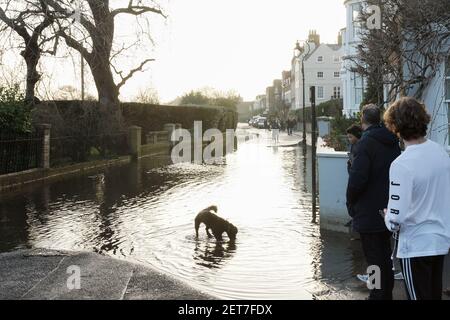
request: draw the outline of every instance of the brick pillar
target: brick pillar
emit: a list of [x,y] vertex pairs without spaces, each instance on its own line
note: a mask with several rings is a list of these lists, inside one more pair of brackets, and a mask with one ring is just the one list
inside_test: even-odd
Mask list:
[[42,124],[37,126],[38,130],[42,133],[42,143],[40,159],[39,167],[45,169],[51,168],[50,167],[50,137],[51,125],[49,124]]
[[142,130],[141,127],[136,126],[132,126],[130,127],[129,128],[129,143],[131,154],[134,159],[137,159],[141,157],[141,134]]

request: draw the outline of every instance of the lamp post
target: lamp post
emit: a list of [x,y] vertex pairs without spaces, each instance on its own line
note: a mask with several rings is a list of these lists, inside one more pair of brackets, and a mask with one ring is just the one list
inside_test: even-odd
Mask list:
[[306,136],[306,99],[305,94],[306,96],[305,74],[305,67],[304,63],[306,58],[310,53],[311,48],[308,42],[309,41],[304,41],[302,46],[301,46],[299,41],[297,41],[295,49],[295,54],[297,58],[297,59],[301,59],[302,84],[303,92],[303,143],[305,147],[307,143]]
[[312,115],[312,130],[311,134],[312,158],[311,156],[312,164],[312,211],[313,218],[312,222],[315,223],[317,222],[317,173],[316,169],[317,169],[316,157],[317,151],[316,147],[317,133],[317,128],[316,105],[316,87],[311,85],[310,90],[311,113]]

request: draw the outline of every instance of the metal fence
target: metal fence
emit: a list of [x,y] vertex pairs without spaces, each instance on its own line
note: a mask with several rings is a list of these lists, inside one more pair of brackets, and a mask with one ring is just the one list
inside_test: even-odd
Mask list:
[[42,154],[43,137],[41,132],[34,131],[30,133],[24,134],[0,133],[0,174],[5,174],[23,171],[39,167],[41,154]]
[[110,159],[130,154],[130,150],[128,142],[128,134],[124,132],[108,135],[69,136],[51,137],[50,142],[50,166],[52,167],[95,160]]

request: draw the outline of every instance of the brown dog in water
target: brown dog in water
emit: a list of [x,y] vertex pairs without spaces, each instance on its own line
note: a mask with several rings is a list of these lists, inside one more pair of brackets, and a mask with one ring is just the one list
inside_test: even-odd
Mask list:
[[[226,232],[231,241],[235,241],[238,230],[233,224],[219,217],[215,214],[218,210],[217,206],[211,206],[201,211],[196,217],[195,220],[195,229],[197,239],[199,235],[198,232],[201,223],[205,224],[206,228],[206,232],[209,238],[214,236],[217,241],[222,241],[222,233]],[[213,235],[208,231],[210,230],[212,231]]]

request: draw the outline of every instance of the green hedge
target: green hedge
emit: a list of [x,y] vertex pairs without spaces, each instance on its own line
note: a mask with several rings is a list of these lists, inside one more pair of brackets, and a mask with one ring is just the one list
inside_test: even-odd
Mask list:
[[[217,128],[224,132],[227,129],[235,129],[237,125],[238,116],[237,112],[221,107],[170,106],[135,103],[122,103],[121,105],[125,131],[128,126],[134,125],[142,127],[144,133],[151,131],[161,131],[166,123],[177,123],[181,124],[183,128],[192,129],[195,121],[202,121],[204,130],[212,128]],[[82,103],[79,101],[47,101],[37,106],[33,111],[33,124],[47,123],[52,125],[52,132],[54,136],[63,136],[72,135],[80,131],[84,134],[102,134],[97,129],[102,118],[98,107],[98,103],[89,101]]]
[[31,118],[30,114],[31,112],[30,108],[25,105],[24,98],[18,85],[7,87],[0,86],[0,134],[10,135],[27,133],[31,131]]
[[[335,100],[330,100],[321,104],[316,105],[316,117],[331,117],[336,118],[342,115],[343,107],[343,99],[337,99]],[[306,111],[306,122],[312,122],[312,112],[311,107],[307,107],[305,111]],[[299,121],[303,121],[303,107],[299,108],[301,109],[295,111]]]
[[202,121],[203,129],[217,128],[224,132],[227,129],[235,129],[237,125],[238,116],[237,112],[221,107],[206,107],[184,106],[173,106],[151,105],[136,103],[122,103],[122,113],[126,125],[136,125],[143,128],[143,133],[151,131],[161,131],[166,123],[176,123],[181,124],[183,128],[192,129],[195,121]]

